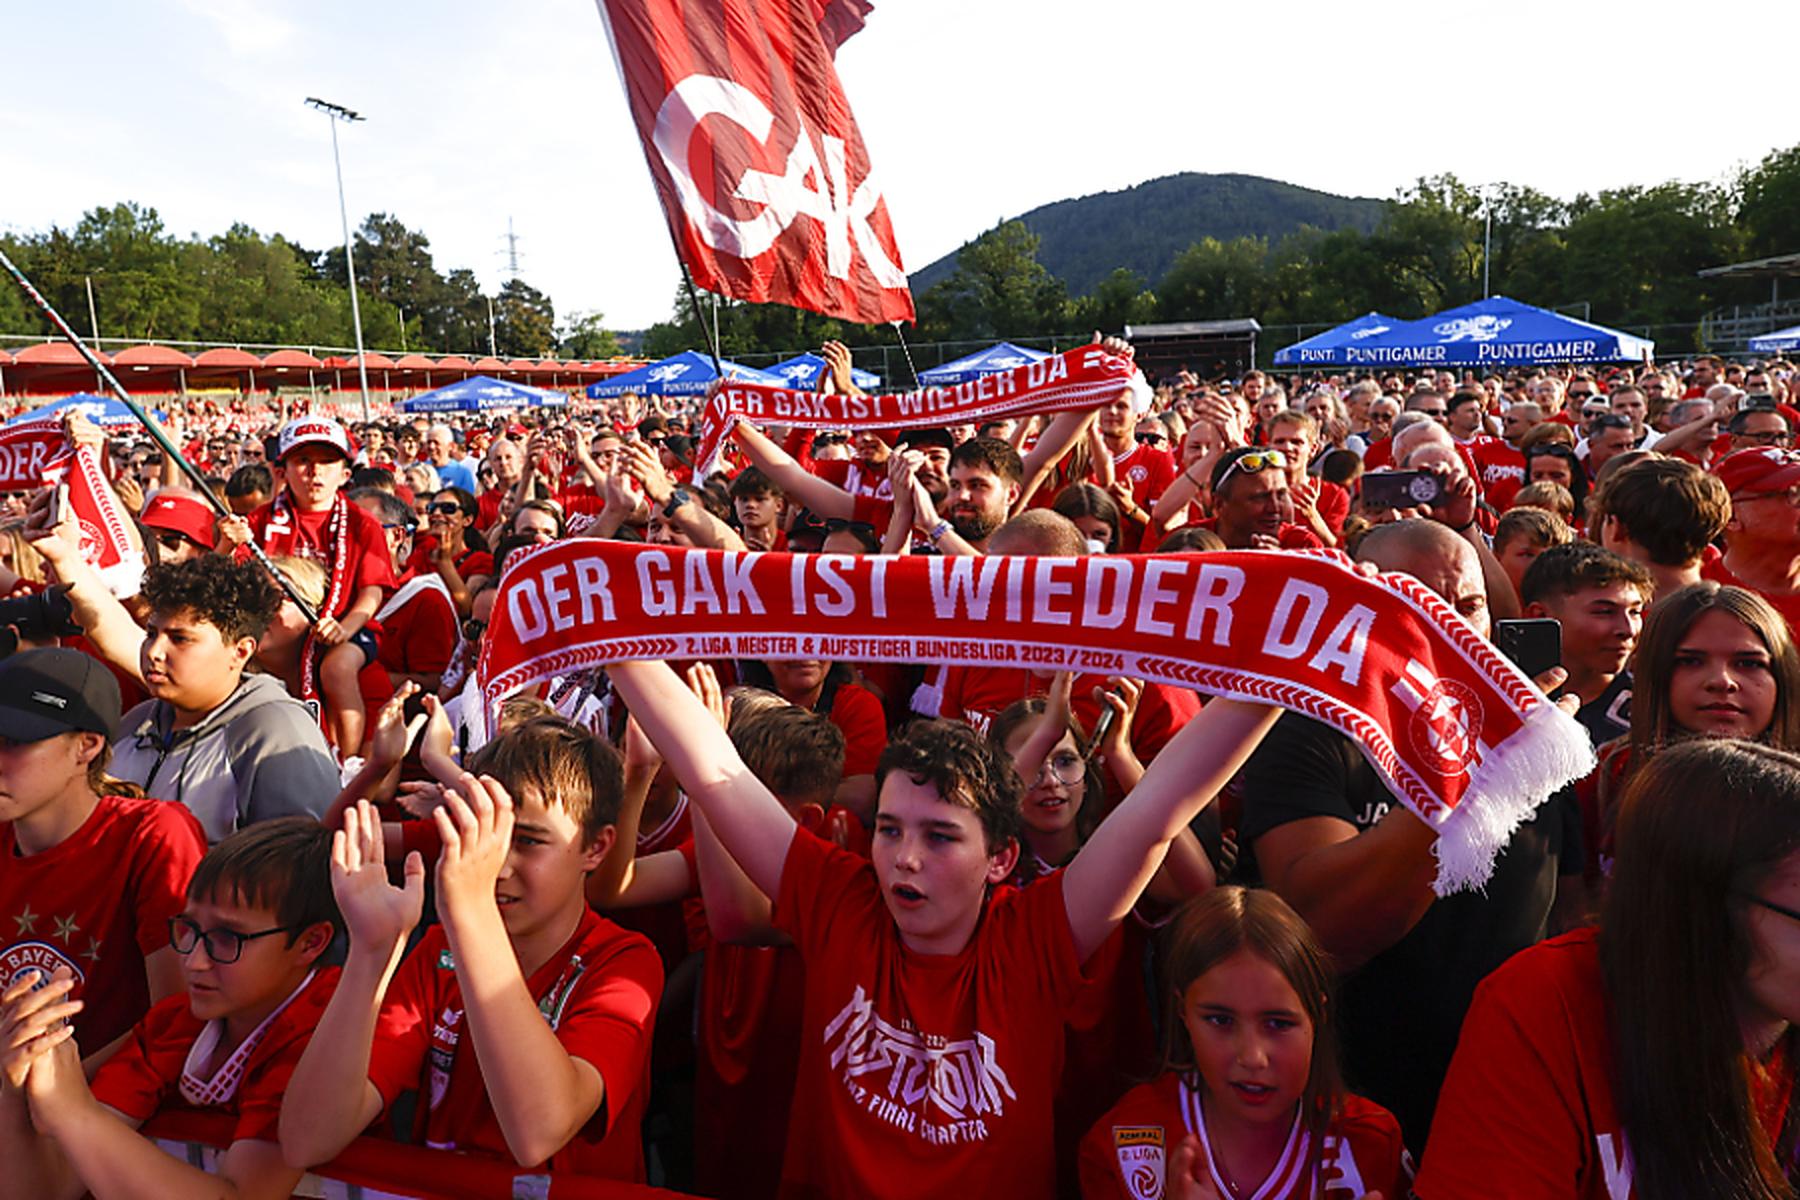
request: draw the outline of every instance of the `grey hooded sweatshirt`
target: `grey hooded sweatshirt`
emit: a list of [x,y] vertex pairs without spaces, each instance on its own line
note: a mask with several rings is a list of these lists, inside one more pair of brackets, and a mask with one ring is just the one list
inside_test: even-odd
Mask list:
[[202,824],[209,844],[215,844],[240,827],[269,818],[290,815],[322,816],[341,788],[338,768],[311,710],[290,696],[280,681],[268,675],[246,674],[233,694],[190,729],[171,731],[175,710],[165,701],[151,699],[125,713],[109,774],[142,785],[151,797],[183,803]]

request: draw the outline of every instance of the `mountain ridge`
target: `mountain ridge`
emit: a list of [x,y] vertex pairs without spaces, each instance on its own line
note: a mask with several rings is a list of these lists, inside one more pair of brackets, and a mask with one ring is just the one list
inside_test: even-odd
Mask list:
[[[1223,241],[1242,236],[1263,237],[1273,242],[1306,226],[1328,231],[1351,226],[1367,234],[1379,223],[1387,201],[1371,198],[1342,196],[1259,176],[1236,173],[1182,172],[1150,179],[1128,188],[1057,200],[1014,217],[1040,238],[1039,261],[1066,284],[1071,296],[1084,295],[1119,266],[1135,270],[1154,286],[1186,247],[1209,236]],[[916,296],[952,274],[961,247],[914,272],[909,279]]]

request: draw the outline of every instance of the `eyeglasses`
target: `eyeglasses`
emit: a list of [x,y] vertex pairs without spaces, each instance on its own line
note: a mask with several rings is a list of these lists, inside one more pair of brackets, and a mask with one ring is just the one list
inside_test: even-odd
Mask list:
[[1800,483],[1786,489],[1774,491],[1736,493],[1731,497],[1734,503],[1744,501],[1774,498],[1784,498],[1791,506],[1800,507]]
[[1745,441],[1760,445],[1785,445],[1792,441],[1791,434],[1784,430],[1772,430],[1774,431],[1745,432],[1733,435]]
[[1444,419],[1447,415],[1447,408],[1421,408],[1414,410],[1435,419]]
[[281,933],[293,932],[295,927],[283,926],[247,934],[224,928],[203,931],[198,924],[183,915],[168,919],[170,946],[180,955],[187,956],[204,940],[208,956],[215,964],[230,964],[239,960],[244,943]]
[[1287,463],[1286,457],[1279,449],[1252,450],[1241,455],[1229,464],[1213,486],[1214,493],[1219,492],[1233,473],[1240,471],[1247,474],[1257,474],[1266,469],[1273,468],[1285,470]]
[[416,525],[412,523],[383,523],[382,528],[390,532],[398,530],[410,534],[415,530]]
[[1134,433],[1135,440],[1138,444],[1149,445],[1159,445],[1166,444],[1169,440],[1166,434],[1147,431]]
[[1570,390],[1567,394],[1567,398],[1571,400],[1585,400],[1593,397],[1596,393],[1590,390],[1584,391],[1578,391]]
[[1065,786],[1070,786],[1082,782],[1085,776],[1086,762],[1079,754],[1071,750],[1063,750],[1052,755],[1041,765],[1036,782],[1042,782],[1046,774]]
[[434,514],[453,515],[462,512],[461,505],[453,501],[447,502],[434,502],[427,505],[427,511]]
[[830,518],[825,521],[824,528],[827,534],[850,532],[857,535],[872,538],[877,537],[877,531],[874,525],[870,523],[839,518]]
[[188,542],[188,538],[178,533],[167,532],[156,535],[154,540],[164,551],[177,552],[181,551]]
[[1769,900],[1750,892],[1739,892],[1739,896],[1748,902],[1800,923],[1800,910],[1795,910]]

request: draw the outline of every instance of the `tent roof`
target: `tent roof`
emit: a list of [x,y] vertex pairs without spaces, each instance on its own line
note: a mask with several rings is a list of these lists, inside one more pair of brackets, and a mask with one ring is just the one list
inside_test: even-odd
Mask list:
[[13,362],[12,356],[2,348],[0,348],[0,365],[6,365]]
[[470,371],[475,369],[474,365],[468,358],[457,355],[450,355],[437,360],[434,366],[435,370],[449,371],[453,370]]
[[238,348],[213,348],[203,352],[194,359],[194,366],[202,368],[239,369],[255,369],[263,366],[263,361],[256,356]]
[[393,367],[398,370],[434,370],[438,365],[424,355],[416,354],[406,354],[394,362]]
[[[21,365],[86,365],[86,359],[71,345],[65,342],[46,342],[29,346],[15,353],[14,361]],[[96,350],[96,355],[104,363],[110,364],[110,357]]]
[[1499,367],[1558,362],[1618,362],[1642,360],[1655,350],[1652,341],[1497,295],[1410,322],[1345,347],[1345,365],[1380,366],[1414,365]]
[[194,365],[194,358],[170,347],[146,344],[129,347],[116,355],[113,360],[115,365],[127,367],[142,367],[186,368]]
[[1345,361],[1345,347],[1378,335],[1404,323],[1401,319],[1388,317],[1377,312],[1370,312],[1276,351],[1273,362],[1276,366],[1299,365],[1338,365]]
[[264,368],[283,369],[318,369],[323,366],[322,362],[309,353],[294,349],[283,349],[271,353],[263,362]]
[[506,370],[506,364],[494,356],[484,356],[474,362],[471,369],[483,372],[493,372]]

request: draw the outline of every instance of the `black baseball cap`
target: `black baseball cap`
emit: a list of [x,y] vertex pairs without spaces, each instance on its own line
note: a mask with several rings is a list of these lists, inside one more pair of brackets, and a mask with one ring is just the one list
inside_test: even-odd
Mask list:
[[23,651],[0,661],[0,737],[13,742],[33,742],[74,731],[96,732],[113,740],[121,720],[121,698],[118,683],[102,663],[90,655],[71,649],[52,647]]
[[898,442],[914,449],[923,449],[929,447],[940,447],[946,450],[955,450],[955,441],[949,431],[941,428],[919,428],[899,431]]

